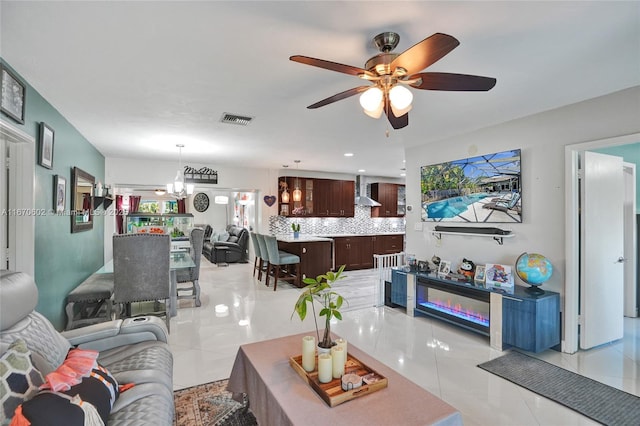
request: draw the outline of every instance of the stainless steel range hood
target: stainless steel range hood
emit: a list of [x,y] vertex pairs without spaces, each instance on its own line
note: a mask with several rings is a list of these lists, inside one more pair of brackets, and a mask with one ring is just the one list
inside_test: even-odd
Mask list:
[[356,178],[356,190],[355,205],[374,207],[381,206],[381,204],[366,195],[367,194],[366,189],[366,184],[359,174]]

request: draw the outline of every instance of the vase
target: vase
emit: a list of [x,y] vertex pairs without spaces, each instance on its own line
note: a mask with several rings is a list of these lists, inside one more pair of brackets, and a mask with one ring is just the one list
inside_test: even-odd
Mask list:
[[325,348],[318,345],[317,346],[318,355],[326,353],[330,354],[331,352],[331,348]]
[[294,239],[298,239],[300,235],[300,232],[298,231],[294,231],[293,233]]

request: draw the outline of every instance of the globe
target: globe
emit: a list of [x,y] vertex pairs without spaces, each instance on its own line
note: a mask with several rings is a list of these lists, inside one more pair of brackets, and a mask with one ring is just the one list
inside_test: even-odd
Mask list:
[[535,253],[527,253],[523,253],[517,258],[515,266],[516,273],[518,277],[531,286],[526,290],[530,293],[535,294],[544,294],[544,291],[538,288],[552,276],[553,271],[553,267],[550,261],[543,255]]

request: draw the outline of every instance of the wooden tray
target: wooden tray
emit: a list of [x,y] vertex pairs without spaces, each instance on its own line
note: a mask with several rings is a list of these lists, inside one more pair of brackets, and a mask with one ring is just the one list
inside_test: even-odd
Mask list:
[[316,369],[311,372],[306,372],[302,366],[302,356],[290,357],[290,364],[292,367],[331,408],[345,402],[371,393],[388,386],[388,382],[387,378],[383,376],[348,353],[345,368],[345,374],[353,373],[362,377],[371,373],[375,374],[377,381],[371,384],[364,384],[359,388],[347,391],[343,391],[340,378],[334,379],[330,382],[326,383],[320,383],[318,379],[318,372],[317,367],[318,363],[316,355]]

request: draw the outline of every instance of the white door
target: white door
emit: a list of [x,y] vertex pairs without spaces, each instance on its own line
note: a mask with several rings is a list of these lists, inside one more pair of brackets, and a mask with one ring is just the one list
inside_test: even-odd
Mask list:
[[580,348],[587,349],[622,338],[623,334],[623,314],[624,292],[623,267],[623,221],[624,183],[622,158],[590,152],[582,152],[581,206],[580,249],[580,316],[581,320],[580,337]]
[[636,204],[636,165],[632,163],[623,163],[623,170],[625,182],[624,219],[624,255],[625,259],[624,266],[624,315],[627,317],[638,317],[637,294],[637,266],[636,262],[637,256]]

